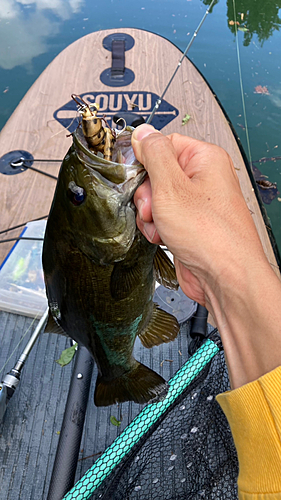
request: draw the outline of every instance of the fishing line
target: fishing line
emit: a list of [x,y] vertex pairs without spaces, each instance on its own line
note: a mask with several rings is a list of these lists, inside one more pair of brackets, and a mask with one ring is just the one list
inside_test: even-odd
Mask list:
[[247,145],[250,165],[252,163],[251,150],[250,146],[249,133],[247,121],[246,110],[244,96],[244,91],[242,77],[241,65],[240,56],[239,46],[237,32],[238,32],[237,27],[236,11],[235,4],[235,0],[233,0],[233,4],[235,33],[236,45],[237,55],[238,65],[239,75],[240,85],[242,104],[244,118],[245,124],[245,128]]
[[167,85],[162,94],[157,100],[155,105],[151,113],[146,122],[147,124],[151,123],[152,120],[162,101],[175,76],[177,72],[181,66],[183,60],[187,54],[197,35],[207,16],[211,8],[215,1],[216,0],[212,0],[211,4],[210,4],[200,22],[197,28],[194,32],[192,37],[179,61],[177,66]]
[[[75,116],[67,127],[65,127],[67,131],[68,130],[69,130],[72,125],[78,117],[79,115],[77,111]],[[51,136],[51,139],[62,133],[65,130],[63,129]]]

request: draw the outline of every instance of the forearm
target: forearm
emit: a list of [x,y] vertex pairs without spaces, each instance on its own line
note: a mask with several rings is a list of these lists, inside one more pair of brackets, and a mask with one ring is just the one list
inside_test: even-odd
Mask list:
[[222,338],[232,388],[236,388],[255,380],[272,370],[281,365],[281,283],[267,262],[261,259],[258,266],[238,266],[232,270],[231,267],[218,279],[213,287],[209,287],[207,294],[208,306],[215,319]]

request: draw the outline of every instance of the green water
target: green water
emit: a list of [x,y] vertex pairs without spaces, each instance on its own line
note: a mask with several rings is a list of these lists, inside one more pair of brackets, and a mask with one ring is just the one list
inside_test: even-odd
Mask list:
[[[219,0],[207,18],[188,55],[207,80],[218,97],[235,128],[250,161],[269,158],[257,168],[272,182],[276,182],[281,193],[281,160],[275,158],[281,155],[281,47],[280,18],[281,0]],[[34,0],[0,0],[0,130],[31,85],[53,58],[68,45],[77,39],[95,30],[122,27],[134,27],[149,30],[166,37],[183,50],[202,17],[210,0],[141,0],[137,2],[130,0]],[[281,194],[266,206],[278,245],[281,250],[281,200]],[[238,61],[239,54],[249,138],[247,143],[245,117],[243,111]],[[262,88],[265,93],[255,93],[255,87]],[[239,25],[235,25],[234,6]],[[237,32],[237,45],[234,28],[241,28]]]

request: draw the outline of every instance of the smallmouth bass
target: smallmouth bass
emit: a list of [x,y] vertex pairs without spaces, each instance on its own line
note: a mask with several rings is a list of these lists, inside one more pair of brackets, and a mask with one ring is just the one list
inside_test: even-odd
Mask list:
[[135,360],[132,353],[137,334],[144,346],[149,348],[175,339],[179,331],[177,319],[158,308],[152,301],[155,285],[155,279],[166,286],[174,289],[178,287],[174,266],[161,248],[148,242],[136,226],[134,205],[132,200],[135,190],[143,182],[146,172],[134,157],[131,145],[131,131],[125,131],[117,137],[111,162],[90,151],[80,128],[73,133],[73,144],[63,160],[46,229],[43,248],[43,267],[50,312],[46,331],[66,334],[87,347],[97,364],[98,374],[95,391],[95,405],[102,406],[129,401],[144,403],[165,393],[168,385],[160,375]]

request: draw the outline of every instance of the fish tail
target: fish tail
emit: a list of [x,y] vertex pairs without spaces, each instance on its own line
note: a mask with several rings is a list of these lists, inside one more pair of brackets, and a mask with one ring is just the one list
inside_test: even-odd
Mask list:
[[168,389],[168,385],[164,379],[154,371],[142,364],[136,361],[136,366],[128,372],[117,378],[110,381],[106,381],[101,377],[98,376],[95,389],[94,401],[96,406],[107,406],[128,401],[133,401],[140,404],[144,404],[157,397],[164,397],[167,393]]

